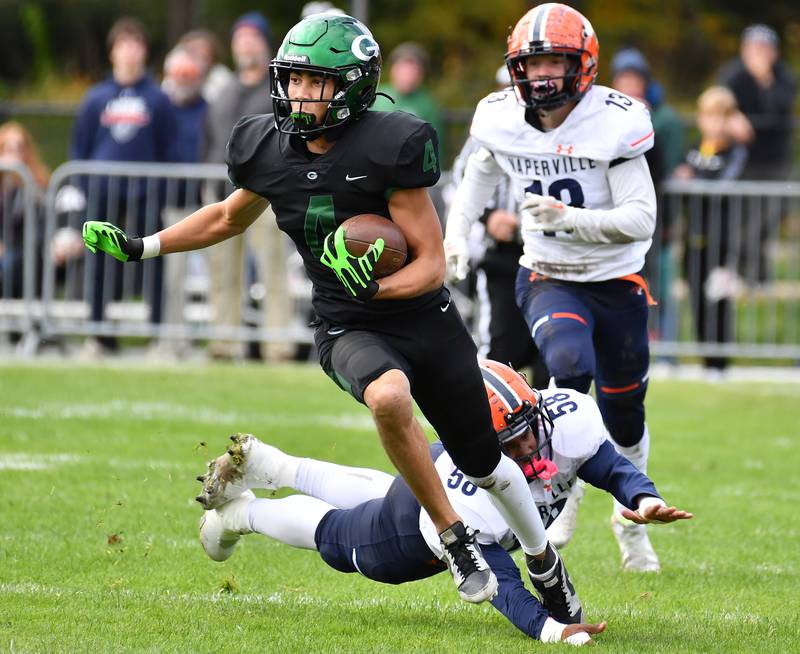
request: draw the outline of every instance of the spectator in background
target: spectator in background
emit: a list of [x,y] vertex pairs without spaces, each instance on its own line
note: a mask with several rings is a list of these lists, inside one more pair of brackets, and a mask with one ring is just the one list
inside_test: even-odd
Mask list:
[[208,29],[197,29],[186,33],[180,38],[178,45],[190,52],[195,59],[201,63],[203,73],[202,97],[209,103],[215,102],[218,98],[222,89],[233,81],[235,77],[232,71],[219,61],[221,54],[221,47],[218,37]]
[[[741,285],[736,272],[736,248],[731,244],[743,236],[741,213],[733,214],[728,197],[721,193],[719,196],[702,196],[699,202],[689,202],[687,208],[687,226],[685,231],[684,268],[691,298],[697,338],[700,343],[726,343],[733,338],[733,300]],[[683,179],[738,180],[745,169],[748,154],[746,146],[734,140],[738,110],[734,95],[726,87],[714,86],[704,91],[698,99],[697,124],[701,137],[699,145],[690,150],[684,163],[676,171],[676,177]],[[705,364],[715,379],[727,366],[728,358],[720,356],[705,357]]]
[[669,177],[677,166],[683,161],[685,150],[685,128],[681,119],[673,108],[665,102],[663,89],[659,83],[652,78],[648,62],[642,53],[634,48],[625,48],[615,54],[611,63],[613,88],[648,105],[656,138],[656,147],[649,152],[657,155],[657,162],[652,156],[647,158],[655,184]]
[[[208,105],[202,95],[205,62],[197,58],[193,51],[182,45],[178,45],[165,57],[162,89],[169,98],[175,110],[177,121],[175,160],[182,163],[197,163],[201,161],[206,114]],[[165,321],[169,324],[182,324],[184,320],[183,312],[185,304],[185,284],[189,254],[179,253],[165,260]],[[162,214],[162,221],[166,227],[176,223],[201,205],[200,186],[197,181],[179,182],[168,180],[166,186],[166,205]],[[158,352],[159,358],[180,356],[185,348],[185,342],[161,341]]]
[[169,99],[173,107],[177,121],[177,128],[174,161],[186,163],[196,163],[200,160],[203,145],[202,138],[208,105],[202,94],[203,84],[203,65],[189,49],[179,46],[168,53],[164,63],[164,77],[162,83],[162,89]]
[[[231,32],[231,46],[237,74],[223,89],[218,99],[209,106],[206,135],[207,140],[206,161],[210,163],[224,163],[227,143],[234,125],[244,115],[273,113],[268,76],[268,64],[271,57],[268,21],[261,13],[251,12],[236,19]],[[263,323],[268,328],[289,328],[292,320],[292,303],[288,288],[286,265],[287,260],[284,239],[278,228],[272,209],[268,208],[247,234],[265,290],[262,306],[265,312]],[[242,291],[244,284],[245,235],[224,241],[210,251],[212,284],[211,295],[215,325],[236,328],[242,323]],[[216,340],[209,344],[210,356],[220,359],[236,359],[242,356],[241,343],[228,340]],[[289,343],[263,343],[262,354],[266,359],[281,360],[291,358],[295,349]],[[222,189],[214,189],[206,199],[206,204],[222,198]]]
[[[796,86],[791,72],[779,59],[779,37],[773,29],[762,24],[748,26],[742,33],[739,58],[728,63],[720,73],[719,81],[733,92],[740,109],[746,117],[738,127],[735,139],[749,144],[748,162],[742,175],[744,179],[761,180],[787,180],[791,175],[793,160],[793,108]],[[750,283],[762,283],[772,279],[770,247],[782,218],[788,211],[787,203],[764,198],[757,209],[749,211],[744,242],[749,245],[743,250],[740,265]]]
[[[401,110],[412,114],[432,124],[439,135],[440,149],[443,149],[444,133],[440,111],[437,104],[423,83],[429,71],[429,57],[424,48],[415,42],[403,42],[390,53],[388,60],[389,72],[389,83],[378,87],[378,96],[372,108],[378,111],[388,111]],[[393,101],[379,94],[389,95]]]
[[[720,72],[719,81],[733,92],[738,106],[752,125],[753,135],[750,145],[748,163],[742,176],[747,179],[768,180],[787,180],[791,172],[792,160],[793,109],[796,86],[792,73],[779,59],[779,37],[773,29],[763,24],[755,24],[746,28],[742,34],[739,58],[728,63]],[[737,128],[737,140],[750,141],[747,126]]]
[[[24,289],[24,273],[23,258],[25,223],[24,189],[22,179],[15,173],[0,171],[0,298],[22,298]],[[29,131],[21,124],[15,121],[10,121],[0,125],[0,164],[21,165],[29,170],[36,186],[33,200],[40,206],[41,197],[49,181],[50,171],[42,162],[36,145]],[[35,243],[36,252],[41,252],[41,243]],[[35,229],[34,234],[41,234],[43,230]]]
[[[445,133],[438,106],[430,93],[424,85],[425,79],[429,71],[429,57],[424,48],[415,42],[404,42],[397,46],[388,56],[389,83],[380,85],[372,109],[378,111],[406,111],[430,123],[438,134],[440,152],[446,152]],[[431,198],[440,216],[444,216],[444,202],[439,188],[430,189]]]
[[[174,158],[174,137],[177,132],[176,118],[169,100],[156,83],[146,72],[147,42],[144,28],[138,20],[126,16],[115,22],[108,34],[107,43],[112,72],[108,79],[91,87],[79,108],[73,130],[70,157],[76,160],[90,160],[138,162],[167,162]],[[88,198],[88,217],[126,223],[130,232],[148,233],[159,227],[158,207],[146,202],[147,184],[119,186],[119,192],[109,196],[108,184],[99,184],[97,196]],[[108,257],[93,257],[90,262],[93,287],[91,302],[91,321],[103,321],[105,304],[110,294],[105,292],[106,281],[113,283],[115,296],[122,296],[122,266]],[[162,310],[162,264],[153,265],[152,283],[144,291],[150,305],[152,323],[160,323]],[[102,351],[116,349],[116,340],[109,337],[86,340],[83,355],[92,359]],[[141,265],[137,284],[141,284]],[[117,202],[110,202],[116,196]]]

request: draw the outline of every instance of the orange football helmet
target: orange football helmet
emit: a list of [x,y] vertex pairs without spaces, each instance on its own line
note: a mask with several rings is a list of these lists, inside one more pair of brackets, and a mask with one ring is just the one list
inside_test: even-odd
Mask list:
[[[533,8],[520,19],[508,38],[508,45],[505,61],[519,99],[531,109],[559,107],[569,101],[582,98],[596,79],[599,59],[599,43],[591,23],[578,11],[566,5],[557,3],[546,3]],[[554,78],[543,80],[529,80],[526,69],[526,59],[532,55],[563,54],[569,63],[560,92],[553,82]]]
[[544,469],[540,462],[545,458],[542,454],[545,448],[549,448],[552,435],[553,421],[543,404],[540,392],[530,387],[524,377],[510,367],[495,361],[486,359],[479,362],[489,402],[493,424],[502,448],[514,439],[524,435],[530,428],[537,440],[537,448],[531,455],[515,459],[530,482]]

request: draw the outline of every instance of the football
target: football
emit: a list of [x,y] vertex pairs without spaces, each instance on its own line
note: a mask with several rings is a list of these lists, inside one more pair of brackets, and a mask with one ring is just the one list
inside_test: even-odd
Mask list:
[[407,257],[407,244],[401,231],[392,221],[377,214],[361,214],[351,217],[342,223],[345,235],[345,242],[348,252],[354,256],[362,256],[378,238],[382,238],[385,244],[384,249],[375,267],[375,278],[380,278],[394,273],[404,265]]

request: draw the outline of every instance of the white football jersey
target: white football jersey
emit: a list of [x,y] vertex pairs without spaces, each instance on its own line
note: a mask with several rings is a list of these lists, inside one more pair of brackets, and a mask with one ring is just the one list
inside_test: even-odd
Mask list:
[[[596,454],[601,445],[608,437],[598,408],[593,398],[572,389],[553,388],[542,391],[543,402],[555,420],[552,438],[552,459],[559,471],[547,482],[537,479],[528,485],[545,527],[555,519],[564,506],[569,490],[576,482],[578,469],[587,460]],[[459,514],[466,525],[480,531],[476,539],[482,544],[498,543],[508,551],[516,546],[515,536],[493,504],[487,491],[476,487],[453,463],[446,450],[435,460],[435,467],[454,510]],[[437,530],[426,511],[422,509],[420,513],[420,530],[430,548],[441,558],[442,552]]]
[[[535,128],[525,120],[525,108],[519,104],[512,89],[492,93],[478,104],[471,127],[471,136],[491,153],[499,166],[513,181],[517,198],[520,203],[527,192],[554,197],[572,206],[606,210],[614,208],[607,174],[611,163],[638,157],[654,146],[654,133],[648,109],[641,103],[607,87],[593,85],[560,126],[547,132]],[[520,261],[522,265],[544,275],[579,282],[608,280],[637,272],[642,268],[651,240],[622,243],[590,243],[582,241],[572,232],[545,233],[526,229],[523,223],[524,254]]]

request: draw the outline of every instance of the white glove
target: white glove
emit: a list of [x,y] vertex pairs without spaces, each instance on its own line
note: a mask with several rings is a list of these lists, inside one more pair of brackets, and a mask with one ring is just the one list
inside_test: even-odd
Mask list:
[[461,238],[446,238],[444,242],[444,248],[447,269],[446,273],[448,281],[455,282],[465,279],[469,270],[469,249],[467,241]]
[[522,218],[522,230],[527,231],[539,231],[554,232],[559,231],[570,232],[575,228],[576,214],[566,205],[557,199],[530,193],[526,193],[526,197],[520,207],[520,214]]
[[566,625],[558,622],[551,617],[548,617],[545,622],[540,635],[540,640],[545,643],[551,643],[564,642],[576,646],[581,646],[591,642],[591,635],[583,631],[579,631],[562,639]]

